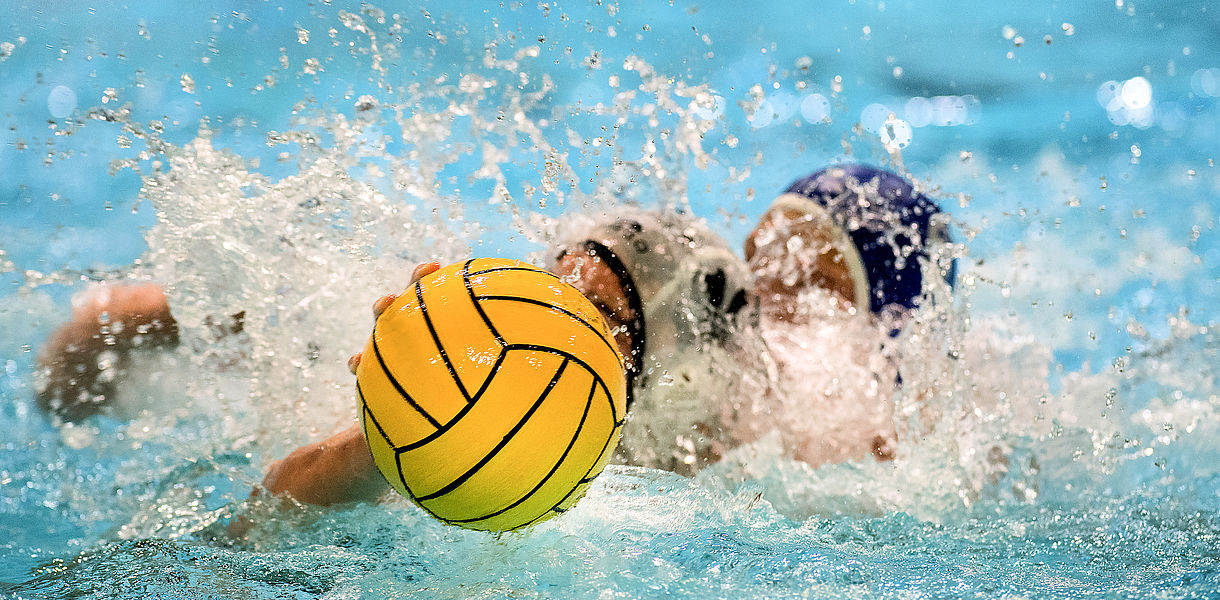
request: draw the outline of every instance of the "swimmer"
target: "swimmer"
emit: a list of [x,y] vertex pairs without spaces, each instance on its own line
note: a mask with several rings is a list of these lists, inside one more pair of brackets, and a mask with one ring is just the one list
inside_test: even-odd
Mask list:
[[896,174],[862,165],[850,164],[823,169],[793,183],[766,211],[744,245],[762,315],[759,332],[777,369],[770,395],[752,394],[738,398],[728,422],[741,443],[778,431],[786,453],[813,466],[874,456],[878,460],[893,460],[897,442],[893,401],[901,381],[896,338],[928,289],[938,284],[951,287],[956,276],[945,216],[937,205]]
[[[826,312],[810,309],[810,297],[827,302],[837,319],[880,324],[891,333],[923,294],[924,270],[930,264],[951,281],[952,271],[929,262],[932,241],[946,239],[936,217],[939,208],[895,174],[857,165],[827,168],[793,184],[764,214],[746,242],[744,262],[699,219],[676,213],[615,214],[566,228],[574,234],[557,244],[552,270],[582,291],[603,313],[628,364],[630,413],[618,456],[621,461],[689,474],[719,459],[726,450],[754,439],[786,417],[794,399],[806,414],[834,422],[791,378],[778,377],[777,372],[794,371],[827,348],[808,349],[781,332],[826,324]],[[359,427],[355,425],[328,439],[298,449],[268,468],[263,491],[317,505],[375,499],[388,489],[373,464]],[[821,440],[812,431],[789,428],[783,432],[788,453],[813,465],[843,460],[892,458],[895,439],[888,397],[877,393],[857,407],[869,420],[842,440],[823,427]],[[54,348],[43,354],[44,370],[69,376],[48,377],[42,403],[65,418],[97,410],[102,402],[90,372],[70,366],[88,361],[85,348],[68,357]],[[83,316],[64,328],[80,339],[95,321]],[[163,293],[160,306],[136,314],[158,314],[160,323],[168,322]],[[876,368],[870,376],[893,385],[897,375]],[[393,295],[377,299],[372,310],[375,317],[393,302]],[[412,282],[440,267],[434,262],[416,268]],[[103,306],[97,310],[127,315],[116,306]],[[353,372],[362,357],[357,353],[348,363]],[[128,347],[122,341],[113,347],[119,355]]]

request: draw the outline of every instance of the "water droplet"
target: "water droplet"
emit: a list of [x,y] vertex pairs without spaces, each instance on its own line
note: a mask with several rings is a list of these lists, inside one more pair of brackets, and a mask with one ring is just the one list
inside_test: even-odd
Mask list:
[[871,133],[879,134],[882,127],[891,116],[892,112],[889,108],[882,104],[878,103],[871,103],[862,110],[860,119],[861,123],[865,130]]
[[891,117],[883,125],[879,134],[882,142],[886,147],[892,150],[904,148],[909,145],[912,140],[912,129],[905,121]]
[[801,103],[800,110],[803,117],[807,122],[815,124],[829,123],[831,106],[829,101],[826,97],[819,93],[814,93],[804,98]]
[[47,100],[47,106],[51,115],[56,118],[64,118],[70,116],[77,106],[77,98],[75,92],[71,89],[65,86],[60,85],[55,87],[50,93]]
[[1126,81],[1122,86],[1120,94],[1124,105],[1130,109],[1140,109],[1149,106],[1151,102],[1152,91],[1150,83],[1143,77],[1135,77]]

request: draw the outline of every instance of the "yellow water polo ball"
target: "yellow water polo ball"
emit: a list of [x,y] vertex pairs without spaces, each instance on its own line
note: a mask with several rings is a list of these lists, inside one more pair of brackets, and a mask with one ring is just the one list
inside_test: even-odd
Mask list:
[[617,444],[626,409],[626,383],[623,359],[597,308],[574,287],[545,270],[515,260],[484,258],[454,264],[426,276],[406,290],[378,319],[357,370],[357,389],[362,425],[376,465],[391,486],[439,520],[467,528],[499,531],[519,528],[565,511],[583,496],[592,479],[600,473]]

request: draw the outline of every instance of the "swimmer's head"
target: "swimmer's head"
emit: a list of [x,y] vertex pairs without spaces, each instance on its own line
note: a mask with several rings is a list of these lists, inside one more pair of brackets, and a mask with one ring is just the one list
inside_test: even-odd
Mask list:
[[615,335],[628,360],[632,377],[645,377],[674,353],[701,352],[713,344],[725,344],[728,330],[752,301],[747,291],[751,275],[724,241],[710,231],[702,220],[677,211],[639,211],[606,216],[597,222],[578,227],[580,231],[561,244],[556,258],[559,275],[579,275],[579,285],[590,288],[586,292],[622,335]]
[[756,302],[748,290],[751,284],[748,269],[723,240],[710,231],[702,220],[673,210],[621,212],[590,222],[571,221],[557,252],[556,274],[574,277],[576,284],[605,314],[629,363],[628,374],[633,425],[624,430],[623,447],[633,462],[682,471],[703,448],[683,448],[683,438],[693,438],[692,428],[709,429],[706,397],[727,387],[735,344],[733,332],[756,315]]
[[746,243],[746,255],[757,278],[756,287],[765,305],[777,305],[777,299],[791,298],[805,286],[824,288],[851,307],[866,308],[875,316],[891,311],[901,313],[916,307],[923,292],[925,263],[952,285],[955,265],[951,260],[933,261],[929,251],[935,244],[949,241],[944,219],[937,205],[896,174],[864,165],[848,164],[826,168],[794,182],[769,208]]

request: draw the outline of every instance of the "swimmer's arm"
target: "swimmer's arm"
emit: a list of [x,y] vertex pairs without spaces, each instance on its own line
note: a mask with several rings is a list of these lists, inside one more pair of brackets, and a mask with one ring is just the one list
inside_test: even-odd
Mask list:
[[285,495],[303,503],[321,506],[360,501],[371,502],[376,500],[389,488],[375,465],[359,424],[354,425],[323,441],[301,447],[291,453],[285,458],[272,464],[262,483],[262,488],[268,493],[278,496]]
[[[44,376],[45,386],[39,391],[38,400],[43,407],[69,420],[82,418],[97,411],[114,394],[114,383],[120,369],[124,368],[128,354],[135,348],[174,345],[178,343],[178,325],[171,314],[163,288],[155,284],[96,285],[76,299],[72,319],[52,333],[39,353],[38,364]],[[107,351],[114,352],[112,357],[103,356]]]
[[[323,441],[300,447],[281,460],[272,463],[261,484],[251,492],[250,499],[256,499],[265,493],[283,499],[290,498],[302,503],[323,506],[353,502],[374,502],[389,488],[373,462],[371,454],[359,425],[354,425]],[[226,528],[227,535],[234,539],[243,537],[256,523],[246,514],[237,514]]]
[[[389,488],[376,466],[359,424],[350,427],[326,440],[298,448],[282,460],[272,464],[262,483],[262,489],[275,496],[287,496],[303,503],[324,506],[349,502],[374,501]],[[417,266],[408,285],[413,284],[420,278],[439,269],[439,264],[433,262]],[[397,297],[388,295],[380,298],[373,305],[374,318],[379,317]],[[348,359],[349,370],[354,374],[363,356],[359,353]]]

